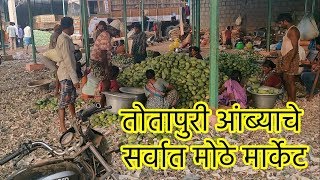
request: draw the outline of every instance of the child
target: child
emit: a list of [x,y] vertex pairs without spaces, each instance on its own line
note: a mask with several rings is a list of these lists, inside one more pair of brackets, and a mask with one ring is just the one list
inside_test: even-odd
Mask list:
[[232,27],[228,26],[226,31],[225,31],[226,45],[230,47],[232,47],[232,40],[231,33],[232,35],[231,29],[231,28]]
[[235,103],[239,103],[241,107],[242,108],[246,108],[247,102],[246,90],[240,85],[241,79],[242,79],[240,71],[234,70],[229,77],[230,79],[226,81],[221,89],[220,88],[219,95],[219,103],[223,104],[224,105],[230,106]]
[[[94,97],[99,95],[101,92],[103,88],[102,89],[102,84],[93,74],[89,72],[86,79],[83,83],[84,83],[82,90],[82,97],[85,101],[86,100],[90,98],[94,98]],[[116,79],[119,73],[119,68],[115,66],[112,66],[111,69],[111,76],[109,92],[119,92],[120,85],[119,84]]]
[[111,74],[110,87],[110,91],[113,92],[119,92],[120,85],[119,84],[116,79],[118,76],[120,71],[118,67],[116,66],[112,66],[111,70]]
[[125,50],[124,40],[120,40],[119,43],[119,44],[116,49],[116,54],[119,55],[119,54],[124,55],[126,53]]

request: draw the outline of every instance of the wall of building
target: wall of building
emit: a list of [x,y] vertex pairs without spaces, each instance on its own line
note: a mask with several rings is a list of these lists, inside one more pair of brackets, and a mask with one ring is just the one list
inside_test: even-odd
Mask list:
[[[267,20],[268,16],[267,12],[268,4],[268,0],[219,0],[219,18],[220,30],[224,29],[228,26],[235,26],[235,21],[240,14],[243,20],[242,28],[248,30],[246,31],[251,32],[258,28],[262,27],[266,27]],[[273,0],[272,7],[272,17],[274,21],[278,14],[285,12],[290,12],[294,14],[297,23],[303,17],[304,13],[305,0]],[[209,6],[210,0],[201,0],[201,28],[209,28],[210,24],[210,15]],[[320,0],[317,0],[317,8],[314,10],[319,12],[319,2]],[[308,8],[311,12],[311,0],[309,0],[309,4]]]

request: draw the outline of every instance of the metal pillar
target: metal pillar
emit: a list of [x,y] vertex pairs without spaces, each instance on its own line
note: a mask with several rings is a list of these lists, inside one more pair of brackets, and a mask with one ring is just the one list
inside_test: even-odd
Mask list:
[[123,21],[124,25],[125,39],[125,51],[126,53],[130,52],[128,50],[128,44],[127,29],[127,7],[126,0],[123,0],[123,9],[124,7],[123,12]]
[[195,21],[196,21],[195,25],[196,25],[195,31],[196,29],[195,35],[196,35],[195,39],[196,37],[196,46],[200,48],[200,18],[201,14],[200,9],[200,0],[196,0],[196,6],[195,6],[196,11],[195,15],[196,17]]
[[315,0],[313,0],[312,5],[312,14],[314,17],[314,12],[315,4],[316,4]]
[[33,62],[36,63],[37,63],[36,60],[36,49],[34,37],[33,28],[33,17],[32,13],[30,0],[27,0],[28,6],[29,21],[29,25],[31,29],[31,33],[32,45],[32,52]]
[[308,0],[305,0],[305,14],[307,12],[308,6]]
[[88,25],[88,17],[87,4],[87,0],[80,0],[81,10],[81,21],[82,27],[83,47],[85,48],[86,60],[86,66],[89,67],[90,52],[90,48],[88,38],[89,40]]
[[63,14],[64,18],[66,16],[65,9],[65,0],[62,0]]
[[53,5],[53,0],[50,0],[50,4],[51,14],[54,14]]
[[270,43],[271,31],[272,13],[272,0],[268,0],[268,14],[267,29],[267,51],[270,52],[270,47],[271,41]]
[[195,8],[196,10],[195,5],[195,0],[191,0],[192,4],[191,5],[191,18],[192,18],[191,22],[192,34],[191,45],[194,45],[195,33],[195,22],[196,24],[195,17]]
[[218,5],[219,0],[210,0],[210,52],[210,69],[209,98],[210,96],[209,103],[210,107],[218,108],[218,80],[219,72],[218,68],[219,48],[219,28],[218,30],[219,24],[218,18],[219,14]]
[[8,7],[8,5],[7,0],[3,0],[2,3],[3,1],[3,10],[4,14],[5,22],[9,22]]
[[[1,13],[2,13],[0,10],[0,30],[1,44],[3,52],[3,55],[6,55],[5,44],[5,40],[4,42],[5,36],[4,38],[5,34],[4,36],[4,31],[2,27],[3,23],[2,25],[2,20]],[[5,13],[4,9],[4,5],[3,8],[3,12]]]
[[144,0],[142,0],[140,1],[141,5],[141,9],[140,7],[141,13],[141,26],[143,33],[145,31],[144,28]]

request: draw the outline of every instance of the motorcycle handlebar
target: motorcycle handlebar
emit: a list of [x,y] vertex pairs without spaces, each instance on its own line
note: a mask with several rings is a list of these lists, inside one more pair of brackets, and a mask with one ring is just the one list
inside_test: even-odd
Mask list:
[[37,147],[39,144],[41,148],[45,149],[50,152],[56,155],[60,156],[65,154],[65,152],[63,151],[59,151],[61,152],[53,150],[49,145],[43,142],[39,141],[38,142],[34,142],[32,143],[32,147]]
[[28,150],[26,147],[25,145],[25,147],[21,147],[17,150],[10,153],[0,160],[0,165],[3,165],[9,161],[24,153],[27,149]]
[[88,117],[95,111],[101,108],[101,105],[98,103],[95,104],[86,109],[82,111],[81,116],[84,117]]
[[86,109],[81,112],[80,113],[79,115],[80,119],[85,120],[90,117],[90,116],[94,114],[105,110],[110,109],[113,107],[111,106],[110,106],[102,108],[100,104],[98,103],[95,104]]
[[3,158],[0,161],[0,165],[3,165],[9,161],[19,156],[20,155],[26,155],[39,148],[42,148],[56,155],[60,156],[65,154],[64,150],[63,152],[62,150],[61,152],[53,150],[49,145],[43,142],[39,141],[37,142],[31,142],[23,144],[19,149],[7,155]]

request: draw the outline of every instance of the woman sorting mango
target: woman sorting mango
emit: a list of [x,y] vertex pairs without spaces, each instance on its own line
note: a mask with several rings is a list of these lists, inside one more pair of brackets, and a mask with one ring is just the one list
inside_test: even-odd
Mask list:
[[146,108],[158,109],[163,108],[161,109],[166,109],[176,107],[179,97],[178,98],[178,93],[171,84],[168,83],[164,80],[160,78],[156,79],[154,70],[150,69],[146,71],[146,76],[148,80],[148,81],[144,88],[145,94],[147,98]]
[[280,77],[276,74],[275,70],[276,66],[272,61],[268,60],[267,60],[263,63],[262,67],[262,71],[263,71],[261,79],[261,85],[265,86],[272,87],[280,89],[282,86],[282,81]]

